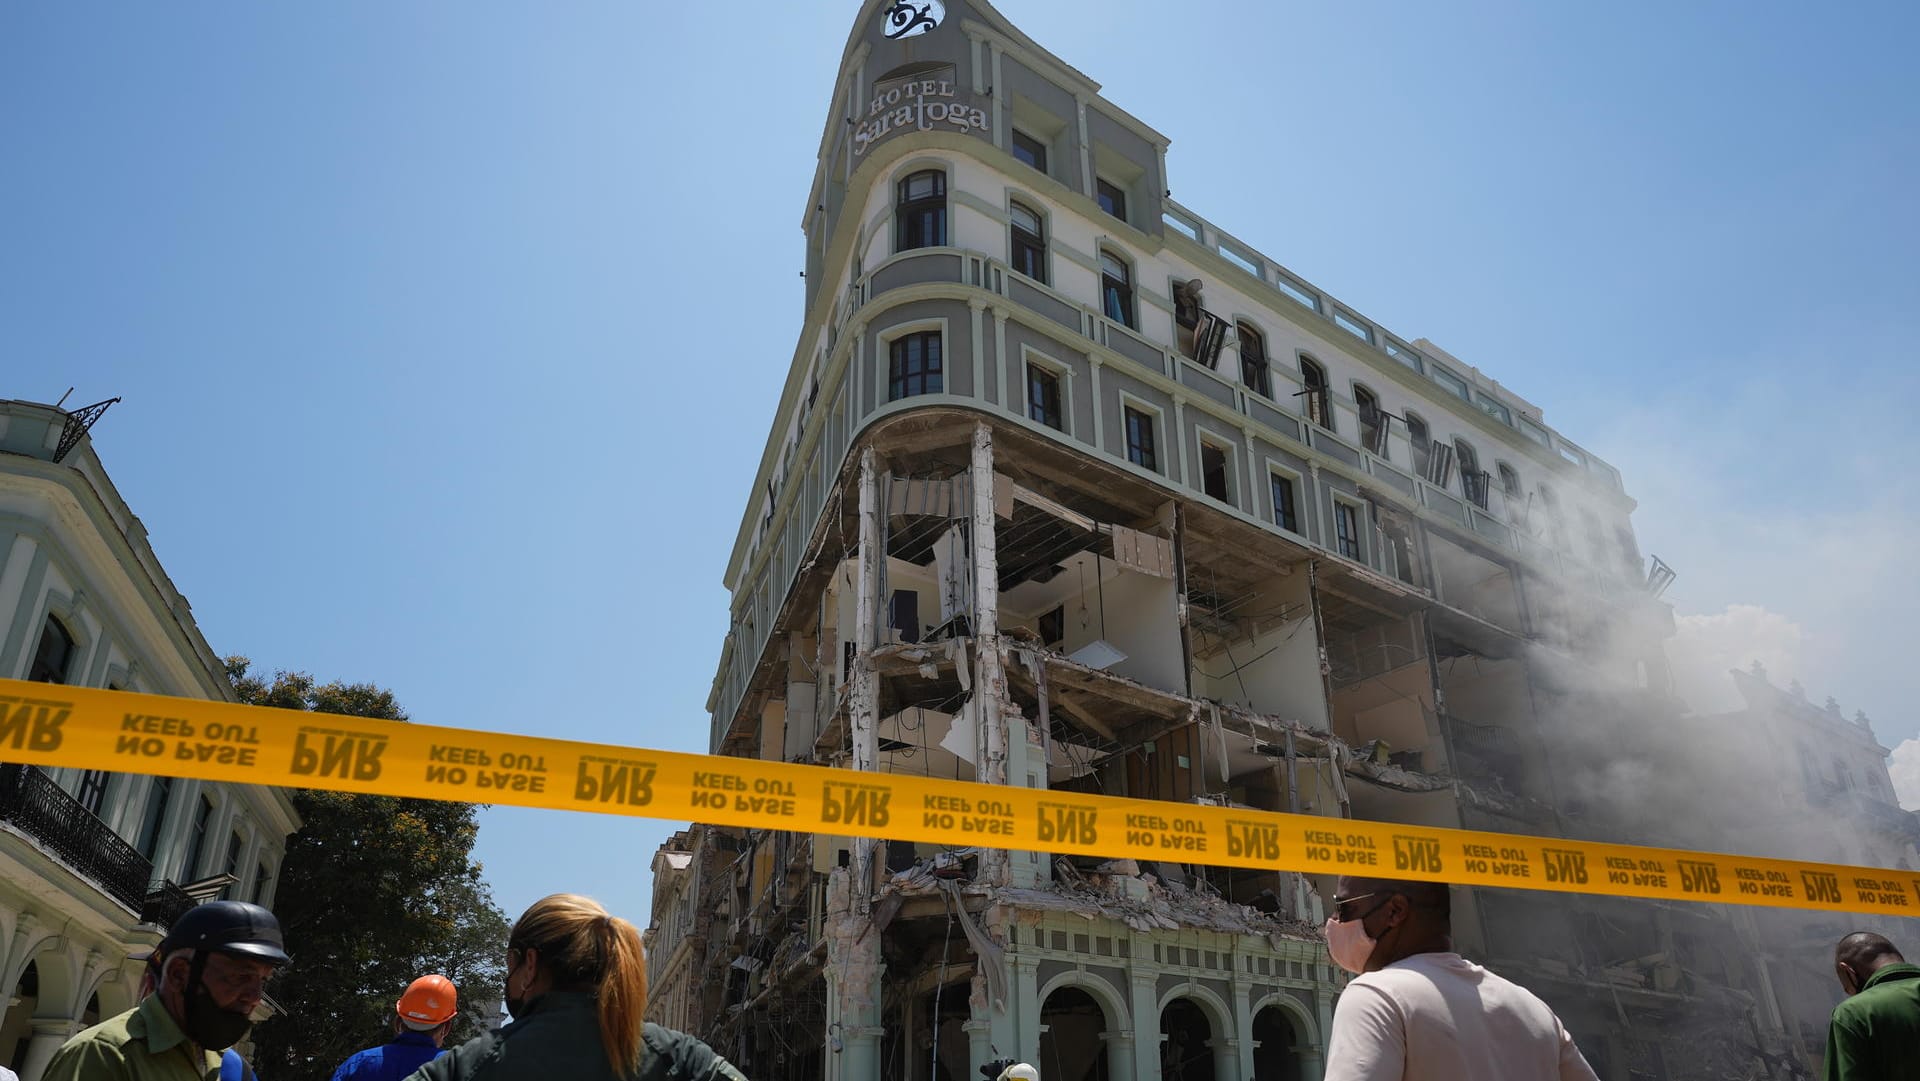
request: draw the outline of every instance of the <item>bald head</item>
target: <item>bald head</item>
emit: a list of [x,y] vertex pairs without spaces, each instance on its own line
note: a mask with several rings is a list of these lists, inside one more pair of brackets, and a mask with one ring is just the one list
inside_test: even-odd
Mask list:
[[1846,995],[1857,994],[1875,973],[1886,966],[1903,962],[1904,958],[1888,939],[1876,933],[1862,931],[1848,934],[1836,945],[1835,958],[1836,971]]
[[1397,895],[1405,897],[1412,908],[1436,915],[1443,923],[1450,923],[1450,891],[1445,883],[1342,876],[1335,896],[1343,899],[1365,895]]

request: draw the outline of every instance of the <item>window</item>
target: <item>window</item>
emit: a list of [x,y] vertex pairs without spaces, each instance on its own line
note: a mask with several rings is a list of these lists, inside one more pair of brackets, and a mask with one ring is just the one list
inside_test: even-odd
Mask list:
[[1501,482],[1503,494],[1510,503],[1515,503],[1523,500],[1521,484],[1516,471],[1508,464],[1500,461],[1497,465],[1498,474]]
[[261,862],[257,867],[251,896],[251,900],[255,903],[264,905],[267,891],[271,878],[271,872],[266,862]]
[[1329,386],[1324,368],[1311,358],[1303,354],[1298,358],[1305,388],[1300,394],[1305,400],[1305,411],[1309,420],[1330,432],[1335,430],[1331,408]]
[[919,332],[896,338],[890,343],[889,386],[889,401],[922,394],[939,393],[943,390],[941,338],[938,332]]
[[157,853],[157,846],[175,782],[173,778],[162,776],[152,777],[147,801],[136,842],[136,849],[151,862],[155,860]]
[[1052,646],[1064,641],[1064,606],[1057,606],[1038,617],[1037,629],[1044,645]]
[[239,862],[244,841],[241,833],[235,832],[231,836],[224,868],[225,873],[232,876],[234,880],[222,889],[220,899],[238,899],[243,882],[239,874]]
[[1408,411],[1404,419],[1412,448],[1414,471],[1422,477],[1426,476],[1430,467],[1432,445],[1427,424],[1419,415]]
[[1470,399],[1470,390],[1466,381],[1441,366],[1435,364],[1430,366],[1430,373],[1436,382],[1463,399]]
[[1366,450],[1384,459],[1387,455],[1386,427],[1388,422],[1376,395],[1364,386],[1354,384],[1353,393],[1359,417],[1361,440]]
[[1127,211],[1126,194],[1121,188],[1100,178],[1096,183],[1097,200],[1102,210],[1123,221],[1127,220]]
[[1243,385],[1264,397],[1271,397],[1271,382],[1264,339],[1260,332],[1245,322],[1239,322],[1237,326]]
[[1300,532],[1298,524],[1296,499],[1293,480],[1278,474],[1269,474],[1274,507],[1275,521],[1282,529],[1296,533]]
[[1011,154],[1018,160],[1043,173],[1048,172],[1047,157],[1047,146],[1044,142],[1017,129],[1013,129],[1011,136]]
[[1350,504],[1336,500],[1334,504],[1337,546],[1338,554],[1357,561],[1361,559],[1357,513],[1356,508]]
[[1021,203],[1010,203],[1011,234],[1010,263],[1014,270],[1042,283],[1047,281],[1047,263],[1043,224],[1038,214]]
[[1551,446],[1551,438],[1547,430],[1523,416],[1518,419],[1518,427],[1523,434],[1542,446]]
[[1507,425],[1512,425],[1512,418],[1511,413],[1507,406],[1483,394],[1477,397],[1477,404],[1483,412]]
[[187,853],[180,872],[184,881],[194,881],[204,850],[206,835],[213,809],[212,801],[204,795],[198,803],[189,835]]
[[1128,264],[1110,252],[1102,250],[1100,257],[1102,308],[1106,317],[1130,328],[1135,328],[1133,288]]
[[1232,503],[1230,476],[1227,451],[1202,439],[1200,446],[1200,462],[1203,491],[1210,497],[1225,503]]
[[1146,469],[1158,471],[1154,432],[1154,421],[1152,415],[1142,410],[1127,405],[1124,410],[1128,460]]
[[1463,440],[1455,439],[1454,444],[1462,482],[1462,493],[1472,502],[1484,510],[1488,505],[1488,493],[1489,475],[1480,469],[1475,449]]
[[946,178],[944,172],[928,170],[912,174],[898,183],[898,250],[904,251],[918,248],[943,246],[947,243]]
[[898,632],[902,642],[913,643],[920,641],[921,631],[918,607],[920,598],[916,590],[900,589],[892,592],[889,599],[888,626]]
[[30,666],[27,678],[32,681],[62,684],[67,683],[67,674],[74,650],[74,639],[56,616],[48,615],[44,622],[41,636]]
[[102,807],[109,777],[108,772],[103,770],[88,770],[81,774],[77,789],[77,801],[98,818]]
[[1028,412],[1030,419],[1054,429],[1063,429],[1062,399],[1059,375],[1040,365],[1030,362],[1027,366]]

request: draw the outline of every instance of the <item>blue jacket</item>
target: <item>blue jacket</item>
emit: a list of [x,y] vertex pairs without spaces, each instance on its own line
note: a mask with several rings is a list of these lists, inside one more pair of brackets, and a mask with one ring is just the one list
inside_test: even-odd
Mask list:
[[408,1031],[399,1034],[387,1044],[361,1051],[348,1058],[333,1075],[332,1081],[401,1081],[420,1067],[443,1053],[427,1034]]
[[230,1049],[223,1052],[220,1075],[220,1081],[257,1081],[257,1076],[239,1055]]

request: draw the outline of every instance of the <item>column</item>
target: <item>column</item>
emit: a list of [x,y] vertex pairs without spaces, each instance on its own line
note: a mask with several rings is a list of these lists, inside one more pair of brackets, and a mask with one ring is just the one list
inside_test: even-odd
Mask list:
[[[1161,1038],[1159,1013],[1153,975],[1134,972],[1131,976],[1130,998],[1136,1041],[1132,1081],[1160,1081],[1160,1054]],[[1145,943],[1136,942],[1136,950]]]
[[1137,1076],[1134,1049],[1134,1034],[1131,1028],[1102,1033],[1101,1039],[1106,1047],[1109,1077],[1128,1081]]
[[1235,1037],[1233,1044],[1237,1052],[1234,1060],[1237,1069],[1236,1078],[1252,1078],[1255,1066],[1254,1058],[1255,1042],[1252,1036],[1252,1017],[1250,993],[1240,955],[1236,952],[1232,958],[1236,962],[1232,984]]
[[26,1055],[20,1075],[23,1081],[39,1081],[55,1053],[78,1028],[74,1022],[62,1019],[43,1019],[37,1018],[33,1021]]
[[1005,1012],[1009,1020],[1018,1030],[1019,1059],[1038,1066],[1040,1055],[1039,1041],[1041,1028],[1039,1021],[1043,1004],[1039,1001],[1037,975],[1037,957],[1016,955],[1008,958],[1012,972],[1012,994]]
[[[1006,679],[998,629],[998,582],[992,436],[986,424],[977,424],[973,434],[970,463],[972,567],[974,586],[972,630],[976,652],[974,698],[978,705],[982,757],[977,778],[985,784],[1008,785],[1008,724],[1002,707],[1007,698]],[[1004,849],[983,849],[980,857],[979,882],[989,886],[1006,886],[1009,876],[1009,852]]]
[[[1213,1051],[1216,1081],[1238,1081],[1251,1076],[1251,1041],[1244,1041],[1236,1037],[1221,1037],[1208,1040],[1206,1046]],[[1243,1055],[1248,1064],[1246,1073],[1239,1073]]]

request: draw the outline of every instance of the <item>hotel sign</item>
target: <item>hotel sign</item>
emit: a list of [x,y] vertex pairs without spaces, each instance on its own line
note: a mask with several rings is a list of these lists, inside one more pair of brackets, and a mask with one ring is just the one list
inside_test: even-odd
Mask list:
[[972,94],[962,97],[956,93],[952,68],[948,69],[938,77],[915,77],[886,84],[876,84],[874,95],[852,134],[853,152],[856,158],[879,141],[905,130],[929,131],[938,130],[986,132],[989,122],[987,111],[973,104]]

